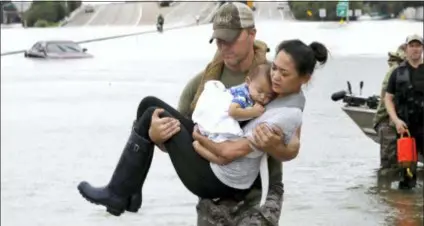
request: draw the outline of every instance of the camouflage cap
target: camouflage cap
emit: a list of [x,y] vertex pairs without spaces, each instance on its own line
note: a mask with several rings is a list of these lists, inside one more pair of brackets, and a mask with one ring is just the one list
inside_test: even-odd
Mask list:
[[243,29],[255,27],[254,21],[254,17],[253,12],[246,4],[238,2],[229,2],[222,5],[217,11],[214,17],[213,24],[213,29],[214,31],[211,38],[209,42],[211,43],[215,39],[219,39],[223,40],[227,42],[231,42],[235,41],[240,34]]
[[417,41],[421,43],[422,45],[423,43],[423,37],[417,34],[413,34],[415,35],[411,35],[406,38],[406,44],[408,44],[413,41]]

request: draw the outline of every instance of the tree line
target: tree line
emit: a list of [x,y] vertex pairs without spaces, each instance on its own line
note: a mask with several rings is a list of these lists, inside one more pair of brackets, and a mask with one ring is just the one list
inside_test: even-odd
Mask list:
[[[306,2],[294,1],[289,1],[289,5],[295,19],[301,20],[305,20],[318,21],[318,20],[335,21],[342,19],[336,15],[336,9],[338,2],[336,1],[310,1]],[[405,8],[410,7],[419,7],[424,5],[423,1],[349,1],[349,7],[351,10],[360,9],[362,12],[362,14],[376,14],[384,18],[397,17]],[[326,9],[326,18],[320,18],[319,13],[319,9]],[[352,15],[349,19],[356,20],[356,15]]]
[[40,27],[49,26],[53,26],[57,24],[66,17],[72,12],[76,9],[81,6],[81,1],[33,1],[29,9],[22,14],[19,13],[15,5],[10,1],[1,1],[2,12],[1,19],[1,23],[5,23],[4,19],[7,19],[7,22],[12,23],[21,22],[25,21],[27,27],[32,27],[36,26]]

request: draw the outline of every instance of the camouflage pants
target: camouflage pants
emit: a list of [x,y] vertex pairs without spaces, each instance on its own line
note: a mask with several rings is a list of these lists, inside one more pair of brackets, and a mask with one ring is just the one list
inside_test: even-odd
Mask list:
[[396,129],[387,121],[382,121],[377,125],[376,130],[378,134],[380,143],[380,167],[383,168],[389,168],[393,167],[397,165],[397,144],[396,146],[397,136]]
[[281,214],[281,210],[282,206],[284,189],[282,184],[278,184],[270,187],[266,202],[262,207],[257,206],[260,197],[255,197],[251,200],[246,199],[240,202],[232,200],[223,200],[215,201],[208,199],[200,199],[196,207],[198,216],[197,226],[278,226],[278,222]]

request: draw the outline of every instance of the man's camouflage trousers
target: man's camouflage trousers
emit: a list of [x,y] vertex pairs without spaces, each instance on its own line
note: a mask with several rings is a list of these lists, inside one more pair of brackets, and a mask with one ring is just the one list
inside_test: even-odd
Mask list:
[[[196,205],[198,217],[197,226],[278,226],[279,218],[280,218],[283,199],[283,192],[284,194],[283,184],[279,184],[270,187],[267,197],[266,203],[261,207],[257,205],[260,199],[260,195],[250,200],[246,197],[244,201],[222,200],[216,201],[208,199],[200,199],[197,207]],[[254,204],[248,204],[250,203],[256,203]]]
[[380,168],[383,169],[392,168],[397,167],[397,133],[395,127],[388,121],[381,121],[376,127],[376,131],[377,131],[380,143]]

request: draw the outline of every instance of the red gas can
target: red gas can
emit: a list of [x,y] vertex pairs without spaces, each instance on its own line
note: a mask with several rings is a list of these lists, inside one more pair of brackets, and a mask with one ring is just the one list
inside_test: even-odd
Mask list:
[[406,134],[401,134],[401,136],[397,141],[397,153],[398,161],[402,166],[409,167],[411,163],[417,162],[417,158],[416,147],[415,138],[411,137],[409,131],[406,132],[407,136],[403,136]]

